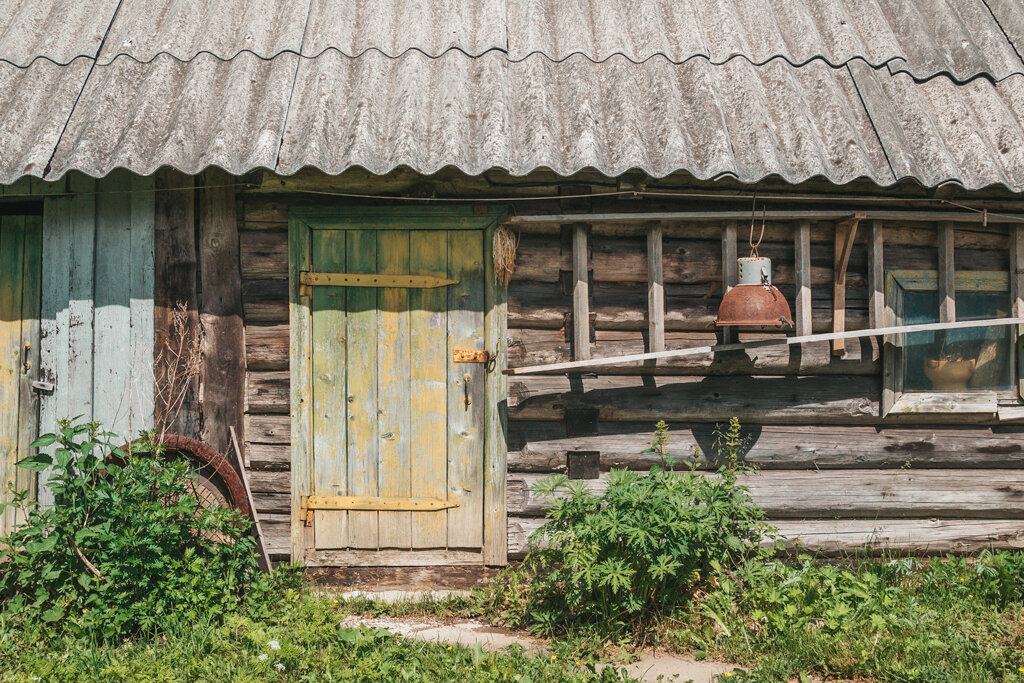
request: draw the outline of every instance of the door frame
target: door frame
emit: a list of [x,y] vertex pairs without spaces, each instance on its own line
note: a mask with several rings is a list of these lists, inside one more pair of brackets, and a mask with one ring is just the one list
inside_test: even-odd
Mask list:
[[[495,354],[495,363],[487,370],[485,386],[486,406],[484,422],[484,491],[482,564],[489,566],[504,566],[507,562],[506,472],[507,468],[507,378],[502,372],[507,366],[507,290],[496,279],[493,258],[493,237],[506,211],[503,207],[490,206],[418,207],[391,206],[387,207],[293,207],[289,213],[289,287],[291,478],[291,562],[305,562],[307,548],[312,547],[311,529],[300,516],[301,498],[312,493],[313,470],[312,443],[312,351],[310,298],[300,288],[299,273],[311,267],[311,235],[314,230],[345,229],[378,230],[481,230],[484,237],[484,310],[485,348]],[[401,562],[399,554],[392,551],[380,551],[381,565],[393,565]]]

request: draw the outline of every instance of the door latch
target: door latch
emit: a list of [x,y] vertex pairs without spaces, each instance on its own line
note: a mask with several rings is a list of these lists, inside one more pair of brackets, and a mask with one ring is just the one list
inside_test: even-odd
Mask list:
[[487,364],[491,362],[494,358],[490,351],[486,350],[464,349],[453,349],[453,362],[458,363],[472,363]]

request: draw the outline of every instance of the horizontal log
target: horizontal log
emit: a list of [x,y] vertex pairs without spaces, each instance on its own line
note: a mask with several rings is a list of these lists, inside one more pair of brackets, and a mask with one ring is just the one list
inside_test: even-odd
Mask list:
[[246,325],[245,330],[246,354],[246,362],[248,370],[287,370],[289,358],[289,325],[285,323],[269,325]]
[[253,492],[253,499],[256,509],[261,515],[265,513],[278,514],[290,514],[291,508],[291,498],[290,493],[266,492]]
[[291,450],[289,444],[264,444],[247,442],[245,452],[249,467],[254,470],[289,470],[291,462]]
[[248,474],[250,488],[253,493],[277,493],[290,494],[291,488],[291,474],[287,471],[277,471],[257,470],[253,469]]
[[290,406],[289,371],[267,371],[265,372],[249,372],[246,385],[247,403],[247,411],[252,414],[280,413],[287,414]]
[[241,277],[245,279],[267,279],[288,280],[288,240],[286,231],[246,231],[239,233],[239,258]]
[[878,404],[881,387],[879,378],[854,376],[778,377],[697,377],[675,376],[646,377],[605,375],[571,380],[568,376],[512,376],[508,384],[508,417],[515,420],[561,420],[567,407],[597,408],[601,420],[653,423],[658,420],[700,422],[724,422],[735,416],[743,422],[763,424],[870,424],[878,422]]
[[263,322],[287,322],[289,318],[288,303],[288,282],[283,280],[242,280],[242,297],[243,313],[246,323]]
[[290,417],[286,415],[257,415],[247,415],[245,431],[247,442],[265,444],[290,444]]
[[289,514],[266,514],[260,516],[260,525],[263,535],[265,548],[272,558],[277,559],[290,555],[291,545],[290,535],[291,531]]
[[[880,358],[877,339],[866,338],[849,344],[847,354],[843,358],[832,356],[829,342],[819,342],[787,347],[769,347],[678,358],[666,358],[645,366],[605,367],[594,370],[603,374],[753,375],[810,375],[821,374],[876,375],[880,372]],[[509,368],[571,362],[571,347],[560,330],[512,329],[508,333]],[[591,347],[591,358],[599,358],[647,352],[646,334],[638,330],[600,330],[595,333],[596,341]],[[716,335],[710,332],[670,332],[665,335],[666,349],[682,349],[716,344]],[[772,337],[764,334],[740,334],[740,341],[755,341]]]
[[[792,550],[831,556],[855,553],[878,554],[885,552],[901,552],[921,554],[972,553],[991,548],[1017,550],[1024,548],[1024,522],[1017,520],[937,519],[877,519],[873,520],[786,520],[773,523]],[[528,538],[546,522],[543,518],[508,517],[508,555],[510,559],[522,559],[526,555]]]
[[[997,519],[1024,515],[1024,470],[859,470],[786,471],[768,471],[741,474],[741,481],[750,491],[752,499],[772,519],[837,518],[926,518],[931,517]],[[509,474],[507,481],[509,516],[543,516],[555,498],[539,495],[531,489],[545,474]],[[598,479],[577,481],[596,493],[602,493],[607,487],[607,473]]]
[[[912,427],[800,426],[743,424],[741,433],[742,445],[738,452],[743,461],[760,469],[923,468],[1024,468],[1024,427]],[[599,451],[601,469],[622,468],[645,471],[661,462],[654,453],[644,453],[651,445],[653,423],[599,423],[597,435],[568,437],[563,422],[509,422],[508,469],[514,472],[565,472],[567,451]],[[691,461],[697,454],[702,467],[717,467],[721,460],[719,426],[713,423],[671,424],[669,450],[678,461]]]

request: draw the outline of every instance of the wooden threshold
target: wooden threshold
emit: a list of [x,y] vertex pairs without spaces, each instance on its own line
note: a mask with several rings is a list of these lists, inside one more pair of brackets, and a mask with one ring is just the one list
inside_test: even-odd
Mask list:
[[400,550],[396,549],[374,550],[308,550],[305,557],[305,566],[354,567],[414,567],[437,566],[484,566],[484,561],[482,551],[460,550]]

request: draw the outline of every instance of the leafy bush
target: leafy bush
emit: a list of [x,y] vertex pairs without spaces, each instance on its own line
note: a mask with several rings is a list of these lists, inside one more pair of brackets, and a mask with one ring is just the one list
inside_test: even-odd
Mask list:
[[[56,503],[49,508],[36,507],[21,494],[10,505],[22,506],[27,520],[8,537],[0,540],[0,607],[8,617],[45,622],[70,633],[108,638],[159,629],[168,617],[215,620],[239,607],[245,587],[259,575],[246,520],[235,511],[222,507],[203,507],[194,495],[195,476],[188,462],[123,452],[111,444],[112,433],[101,433],[97,423],[77,424],[64,420],[56,434],[43,435],[32,445],[42,448],[57,444],[53,457],[41,452],[18,463],[36,472],[54,466],[48,482]],[[142,451],[155,451],[153,446],[143,446]]]
[[549,510],[550,521],[531,538],[531,550],[525,565],[533,574],[530,610],[535,629],[548,635],[576,625],[597,625],[604,631],[636,630],[646,619],[682,603],[716,573],[755,553],[769,531],[762,523],[763,513],[754,505],[747,490],[738,483],[738,453],[742,445],[739,422],[735,418],[720,436],[724,463],[713,476],[696,471],[696,457],[685,472],[675,472],[668,451],[668,428],[664,422],[658,422],[651,450],[662,458],[663,466],[653,468],[646,476],[625,470],[612,470],[603,495],[592,493],[584,484],[557,477],[545,479],[534,490],[547,497],[563,491]]

